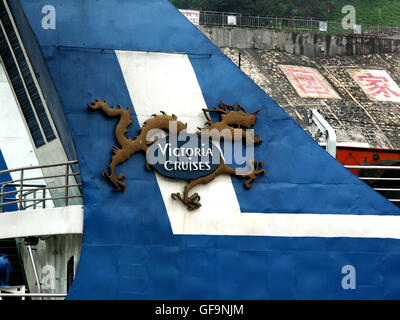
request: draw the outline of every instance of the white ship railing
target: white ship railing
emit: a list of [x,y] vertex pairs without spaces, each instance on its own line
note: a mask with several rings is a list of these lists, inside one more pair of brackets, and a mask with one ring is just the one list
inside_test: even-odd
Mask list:
[[[81,185],[80,180],[80,173],[78,170],[78,161],[69,161],[67,162],[36,166],[32,166],[0,171],[0,213],[7,211],[14,211],[17,205],[17,210],[36,209],[41,209],[59,207],[64,207],[78,204],[82,204],[82,196],[79,189]],[[26,297],[35,298],[64,298],[67,294],[53,293],[42,293],[41,291],[39,279],[30,244],[28,248],[35,278],[39,291],[38,293],[25,293],[25,290],[21,291],[10,291],[10,288],[0,288],[0,300],[7,297],[22,298],[23,301]]]
[[[17,205],[19,210],[42,208],[46,208],[47,203],[57,207],[63,206],[67,206],[71,204],[77,204],[76,201],[70,201],[77,198],[80,205],[82,196],[79,190],[81,183],[75,182],[80,175],[80,172],[73,172],[71,166],[78,164],[78,161],[70,161],[61,163],[26,167],[0,171],[0,180],[7,180],[1,178],[7,175],[16,176],[18,177],[8,181],[0,182],[0,213],[4,212],[7,206]],[[31,174],[38,171],[42,170],[43,176]]]
[[[364,181],[380,181],[393,182],[398,181],[399,183],[398,184],[399,188],[385,188],[387,187],[372,188],[376,191],[386,192],[400,192],[400,183],[400,178],[392,177],[393,178],[387,177],[366,177],[360,176],[359,178]],[[369,166],[363,165],[345,165],[345,169],[346,168],[350,170],[352,169],[373,170],[384,170],[393,171],[400,170],[400,166],[379,166],[367,165]],[[399,194],[399,199],[387,199],[390,201],[394,203],[400,203],[400,193]]]

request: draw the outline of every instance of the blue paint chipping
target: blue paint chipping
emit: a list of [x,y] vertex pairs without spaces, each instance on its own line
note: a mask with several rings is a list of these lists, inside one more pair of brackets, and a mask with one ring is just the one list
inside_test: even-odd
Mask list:
[[[82,251],[77,275],[67,299],[385,299],[400,298],[400,241],[391,239],[256,237],[173,235],[155,175],[146,171],[144,155],[136,155],[118,168],[127,175],[128,188],[122,193],[114,193],[101,174],[111,159],[116,120],[104,117],[101,113],[88,110],[86,104],[98,97],[114,105],[120,104],[131,108],[134,121],[129,130],[132,139],[139,128],[136,116],[114,49],[136,51],[188,53],[208,107],[216,106],[220,100],[230,104],[238,102],[251,112],[264,105],[254,130],[265,142],[255,150],[256,160],[262,160],[267,171],[265,178],[255,181],[252,191],[244,191],[241,179],[232,178],[242,212],[291,213],[398,215],[399,209],[358,180],[325,152],[268,96],[252,82],[166,0],[93,0],[79,1],[19,0],[21,7],[39,46],[45,67],[54,86],[47,98],[60,102],[75,146],[82,174],[85,218]],[[57,30],[42,30],[41,25],[41,8],[51,2],[57,10]],[[343,265],[353,265],[357,271],[357,290],[344,290],[341,285]],[[17,25],[27,27],[21,21],[25,17],[15,14]]]

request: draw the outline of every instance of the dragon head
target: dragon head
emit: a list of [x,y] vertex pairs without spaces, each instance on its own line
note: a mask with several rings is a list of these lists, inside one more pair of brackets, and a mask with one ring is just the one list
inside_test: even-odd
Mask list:
[[225,113],[221,114],[221,120],[225,122],[227,124],[233,127],[236,127],[245,129],[249,129],[253,127],[258,117],[256,114],[263,108],[260,108],[260,109],[250,114],[240,110],[241,111],[232,111],[232,110],[227,113]]
[[[257,114],[263,107],[257,110],[252,113],[247,113],[245,109],[240,105],[238,103],[234,106],[226,104],[221,101],[220,106],[213,109],[203,109],[203,112],[207,120],[206,124],[209,127],[203,128],[199,128],[203,134],[208,131],[209,133],[215,129],[220,132],[226,129],[231,130],[238,129],[242,131],[242,137],[246,137],[246,130],[250,129],[254,126],[256,121],[258,117]],[[215,122],[211,119],[209,115],[212,111],[213,112],[220,114],[221,121]],[[259,145],[263,141],[257,136],[254,137],[254,142]]]

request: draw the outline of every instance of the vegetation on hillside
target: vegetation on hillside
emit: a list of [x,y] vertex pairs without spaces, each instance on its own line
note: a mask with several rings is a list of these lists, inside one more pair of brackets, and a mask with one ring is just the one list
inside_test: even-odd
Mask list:
[[353,5],[356,10],[356,23],[359,24],[395,26],[400,26],[400,0],[170,0],[177,8],[184,9],[192,9],[212,11],[237,12],[266,16],[292,16],[311,17],[322,20],[341,21],[345,14],[342,13],[342,8],[346,5]]
[[334,5],[335,9],[329,17],[330,20],[334,20],[339,21],[343,18],[344,14],[341,13],[341,8],[348,4],[353,5],[356,9],[356,19],[358,24],[364,24],[377,25],[377,24],[389,26],[400,26],[400,0],[355,0],[351,1],[341,0],[329,0]]

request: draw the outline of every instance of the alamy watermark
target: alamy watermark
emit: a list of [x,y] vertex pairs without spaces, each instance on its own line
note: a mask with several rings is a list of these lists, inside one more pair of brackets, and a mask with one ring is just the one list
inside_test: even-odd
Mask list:
[[41,281],[41,288],[45,290],[55,290],[56,288],[56,272],[54,266],[48,265],[46,265],[42,268],[41,273],[42,276]]
[[343,17],[342,22],[342,28],[346,30],[349,29],[354,29],[354,27],[356,23],[356,10],[354,6],[350,5],[347,5],[342,8],[342,13],[345,14],[347,14]]
[[[227,128],[219,130],[215,129],[200,131],[197,135],[184,132],[178,133],[177,125],[177,121],[169,121],[169,140],[167,144],[157,145],[157,148],[149,148],[146,157],[147,161],[150,165],[161,164],[165,165],[166,171],[172,171],[172,164],[184,163],[185,171],[190,164],[190,171],[192,171],[192,163],[200,164],[207,169],[212,164],[219,164],[222,157],[225,164],[229,165],[234,164],[236,168],[236,174],[241,175],[245,175],[251,173],[253,169],[248,163],[254,159],[254,145],[260,139],[254,133],[254,129],[249,129]],[[146,140],[150,143],[155,143],[160,140],[164,133],[161,129],[151,129],[146,136]],[[220,144],[221,140],[225,143]]]
[[52,30],[56,29],[56,10],[54,6],[50,5],[46,5],[42,7],[42,14],[46,15],[42,18],[41,24],[43,29],[46,30]]
[[344,290],[348,290],[350,289],[355,290],[356,288],[356,270],[354,266],[352,265],[346,265],[342,267],[341,273],[346,275],[342,278],[342,280],[341,285]]

